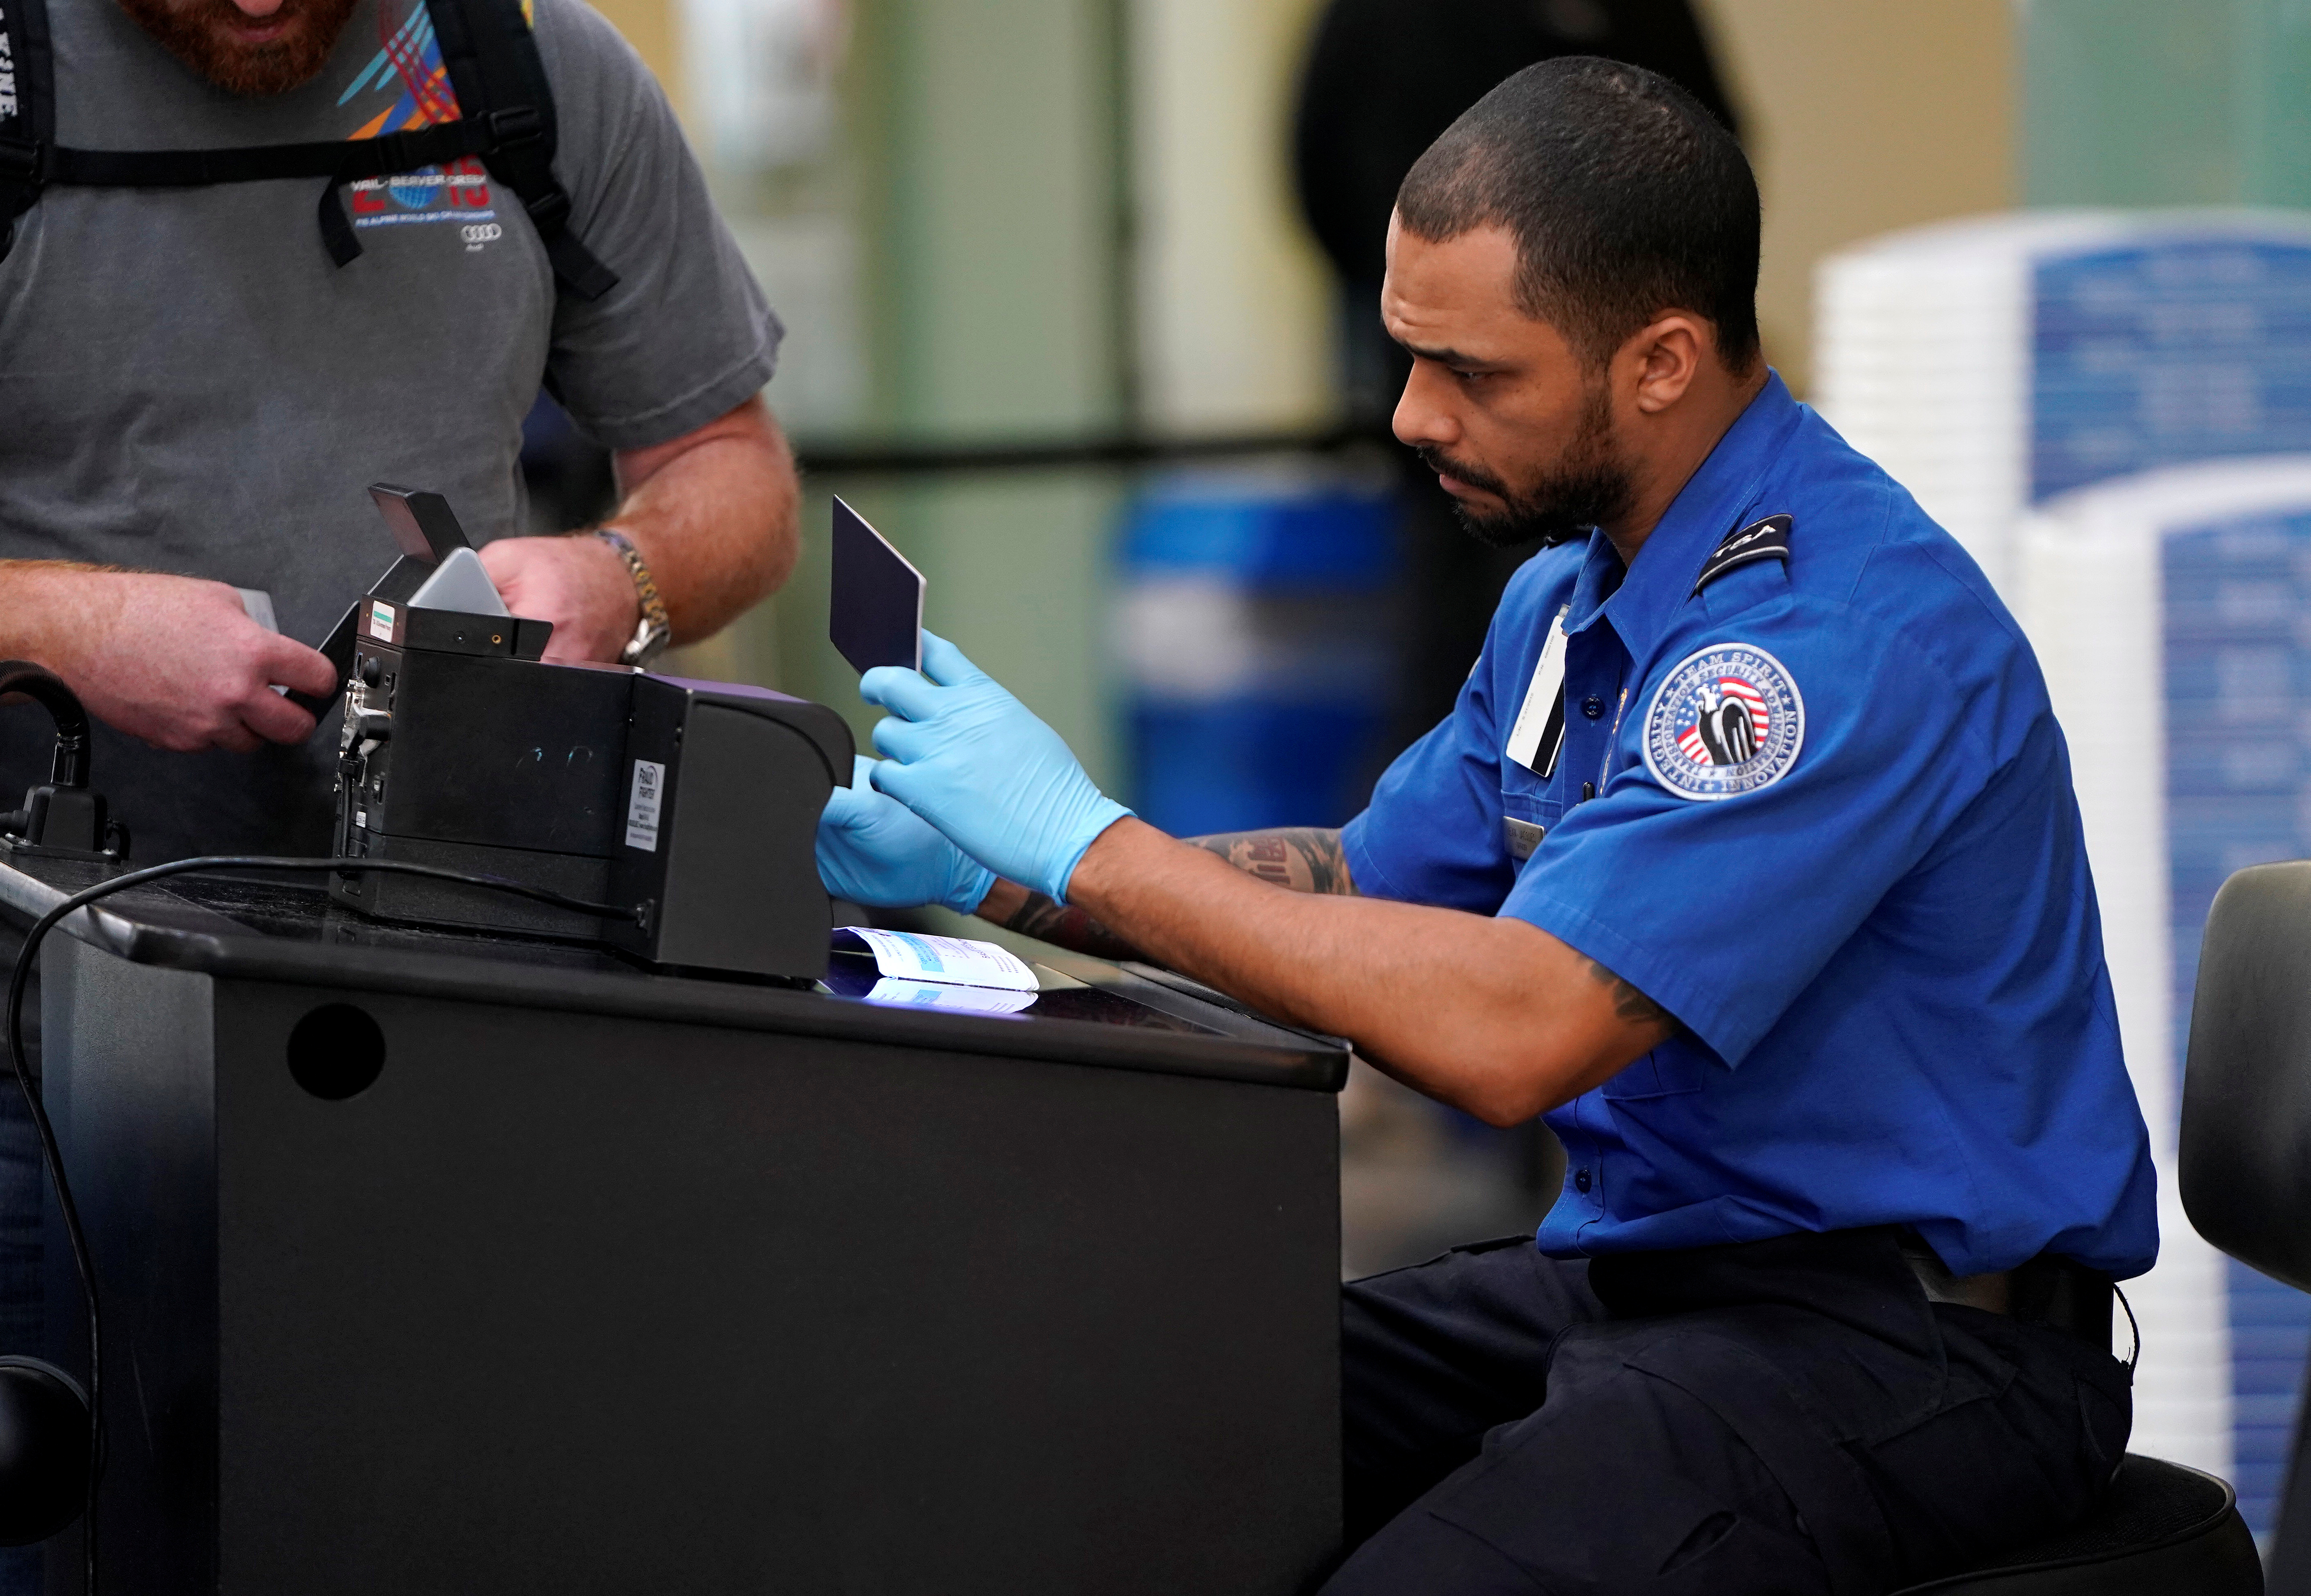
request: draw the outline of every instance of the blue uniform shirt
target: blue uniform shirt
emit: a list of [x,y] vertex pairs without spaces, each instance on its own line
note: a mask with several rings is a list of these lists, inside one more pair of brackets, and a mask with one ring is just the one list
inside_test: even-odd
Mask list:
[[1907,1222],[1960,1275],[2009,1268],[2048,1249],[2125,1278],[2149,1269],[2157,1250],[2154,1181],[2144,1126],[2126,1074],[2065,747],[2029,646],[1971,559],[1886,475],[1772,379],[1688,483],[1626,571],[1603,535],[1536,555],[1511,582],[1455,712],[1394,763],[1343,838],[1353,880],[1365,894],[1527,920],[1635,984],[1682,1022],[1682,1033],[1546,1118],[1566,1147],[1568,1179],[1538,1239],[1557,1257],[1741,1242],[1792,1233]]

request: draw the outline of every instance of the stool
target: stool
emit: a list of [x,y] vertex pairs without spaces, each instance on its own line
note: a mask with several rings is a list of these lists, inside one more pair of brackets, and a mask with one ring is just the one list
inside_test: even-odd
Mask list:
[[[2185,1211],[2200,1234],[2233,1258],[2299,1289],[2311,1290],[2311,860],[2253,866],[2231,876],[2213,901],[2203,935],[2192,1012],[2180,1124],[2180,1186]],[[2272,1596],[2311,1596],[2311,1404],[2300,1413],[2279,1509],[2269,1571]]]
[[2265,1585],[2255,1544],[2237,1510],[2232,1488],[2219,1478],[2170,1462],[2129,1454],[2102,1503],[2085,1521],[2069,1530],[2001,1555],[1980,1568],[1905,1588],[1896,1596],[2261,1596]]

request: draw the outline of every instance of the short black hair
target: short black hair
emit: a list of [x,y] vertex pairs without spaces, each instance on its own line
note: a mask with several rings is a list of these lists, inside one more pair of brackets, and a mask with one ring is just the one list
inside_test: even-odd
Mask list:
[[1736,373],[1751,369],[1758,345],[1755,302],[1761,213],[1754,176],[1735,138],[1691,96],[1661,74],[1595,57],[1564,57],[1526,67],[1496,86],[1440,135],[1407,174],[1396,198],[1400,226],[1416,237],[1442,243],[1484,226],[1500,226],[1513,236],[1518,251],[1517,302],[1523,313],[1553,325],[1594,364],[1666,309],[1691,310],[1714,323],[1721,359]]

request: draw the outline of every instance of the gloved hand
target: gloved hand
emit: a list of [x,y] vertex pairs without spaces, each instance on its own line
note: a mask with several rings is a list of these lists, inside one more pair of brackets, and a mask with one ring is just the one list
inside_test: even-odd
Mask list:
[[1060,737],[950,643],[926,632],[922,638],[923,672],[882,666],[865,673],[859,687],[863,697],[893,711],[874,730],[875,746],[887,759],[873,767],[873,784],[933,824],[968,854],[1000,875],[1063,901],[1073,869],[1096,836],[1131,811],[1100,794]]
[[995,882],[993,872],[965,855],[938,832],[896,800],[873,789],[868,776],[876,762],[861,755],[854,759],[854,786],[833,790],[819,824],[815,850],[818,870],[829,894],[869,907],[913,907],[934,902],[967,915],[977,908]]

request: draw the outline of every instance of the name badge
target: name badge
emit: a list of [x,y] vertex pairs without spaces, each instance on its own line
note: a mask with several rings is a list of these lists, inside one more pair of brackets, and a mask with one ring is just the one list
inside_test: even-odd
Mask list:
[[1570,604],[1561,607],[1553,622],[1504,748],[1506,757],[1545,779],[1552,773],[1564,741],[1565,723],[1563,688],[1568,641],[1564,624]]

